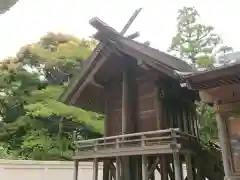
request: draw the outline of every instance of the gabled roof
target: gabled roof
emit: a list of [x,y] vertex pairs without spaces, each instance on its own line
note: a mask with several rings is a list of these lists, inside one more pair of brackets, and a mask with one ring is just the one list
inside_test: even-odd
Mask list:
[[174,70],[177,70],[181,72],[192,72],[193,70],[191,66],[189,65],[184,61],[180,59],[170,55],[166,53],[153,48],[146,45],[127,38],[121,35],[115,30],[108,26],[102,24],[98,24],[98,33],[94,36],[97,39],[101,41],[109,41],[112,43],[114,43],[119,50],[131,56],[134,56],[134,54],[128,51],[131,51],[128,49],[136,50],[133,52],[137,52],[144,56],[146,56],[150,58],[156,62],[168,67]]
[[101,42],[94,50],[92,54],[88,59],[85,64],[80,73],[75,76],[59,99],[66,104],[69,100],[81,85],[84,81],[88,75],[97,63],[97,62],[101,60],[101,56],[106,48],[106,44],[110,45],[110,46],[115,48],[119,52],[128,55],[138,60],[140,60],[152,67],[155,68],[172,77],[178,78],[178,74],[175,73],[175,70],[182,72],[194,72],[190,65],[183,61],[166,53],[157,50],[148,46],[122,36],[115,30],[107,25],[103,22],[98,19],[93,19],[89,22],[98,30],[94,37]]

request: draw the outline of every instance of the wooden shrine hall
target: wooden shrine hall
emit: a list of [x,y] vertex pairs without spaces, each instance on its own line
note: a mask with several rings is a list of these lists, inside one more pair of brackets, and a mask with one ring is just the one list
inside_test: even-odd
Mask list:
[[187,85],[189,89],[199,90],[199,93],[202,100],[203,101],[210,104],[214,104],[217,111],[216,119],[217,121],[220,141],[221,145],[223,162],[226,179],[233,180],[240,179],[240,65],[237,61],[237,63],[226,66],[205,72],[195,73],[187,77],[185,77]]
[[[117,180],[153,180],[160,176],[162,180],[193,180],[197,179],[222,180],[224,176],[221,161],[221,154],[215,147],[214,151],[204,148],[198,136],[198,126],[195,101],[199,100],[198,91],[179,86],[183,81],[181,76],[176,72],[193,72],[193,69],[185,62],[167,54],[135,41],[130,37],[125,37],[109,26],[97,18],[93,18],[89,23],[98,30],[94,36],[100,43],[86,62],[81,70],[72,81],[60,98],[62,102],[90,111],[100,113],[105,115],[104,126],[104,138],[92,139],[80,141],[75,140],[76,150],[72,159],[75,161],[75,180],[82,176],[77,171],[79,161],[93,161],[93,180],[98,180],[98,164],[103,162],[103,176],[99,179],[108,180],[112,179]],[[186,176],[183,172],[186,166]]]

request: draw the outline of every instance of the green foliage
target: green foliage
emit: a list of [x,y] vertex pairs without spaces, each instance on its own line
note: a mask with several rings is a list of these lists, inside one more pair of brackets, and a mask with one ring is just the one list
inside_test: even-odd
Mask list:
[[211,26],[200,24],[199,21],[200,16],[197,10],[193,7],[184,7],[178,11],[177,24],[177,34],[173,37],[171,45],[169,49],[170,52],[174,53],[182,59],[186,60],[186,61],[190,62],[193,67],[199,67],[208,68],[212,66],[215,61],[214,52],[216,46],[223,42],[218,35],[214,33],[214,28]]
[[99,137],[103,131],[103,124],[102,117],[94,113],[60,103],[58,99],[72,75],[74,71],[80,70],[82,62],[89,56],[93,47],[96,43],[95,41],[81,40],[69,35],[49,33],[41,38],[39,42],[22,47],[16,57],[8,58],[0,62],[0,115],[1,119],[0,124],[0,144],[4,144],[0,148],[0,157],[4,158],[48,160],[57,160],[70,159],[73,149],[71,132],[78,129],[86,129],[84,132],[80,131],[80,135],[88,138]]
[[[216,118],[216,114],[213,108],[209,106],[205,106],[202,112],[199,112],[200,118],[199,134],[202,140],[206,142],[212,141],[213,142],[217,142],[218,140],[218,132]],[[198,106],[199,107],[201,107],[202,104]]]
[[[218,63],[229,63],[227,62],[221,62],[218,56],[231,52],[233,49],[230,47],[222,44],[222,39],[214,32],[214,28],[211,26],[199,23],[200,21],[200,16],[197,10],[193,7],[184,7],[178,11],[177,24],[177,34],[173,37],[171,46],[168,51],[184,60],[190,63],[195,69],[202,68],[212,68],[218,59]],[[215,113],[211,107],[207,106],[200,102],[197,107],[198,107],[198,111],[200,123],[199,126],[200,127],[199,131],[201,138],[205,141],[217,141],[218,137],[217,128],[215,117]]]

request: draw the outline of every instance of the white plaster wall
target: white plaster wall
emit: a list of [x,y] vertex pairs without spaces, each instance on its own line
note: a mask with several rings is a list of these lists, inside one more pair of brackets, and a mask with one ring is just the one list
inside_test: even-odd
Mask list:
[[[73,171],[74,167],[73,162],[55,161],[38,161],[18,160],[0,160],[0,180],[73,180]],[[92,163],[85,162],[81,162],[80,164],[79,162],[79,175],[78,179],[81,180],[92,180]],[[100,165],[99,170],[99,180],[103,179],[102,178],[102,168]]]
[[[73,162],[61,161],[40,161],[20,160],[0,160],[0,180],[73,180],[73,176],[74,172],[73,173],[74,166]],[[92,163],[90,162],[80,162],[79,165],[79,173],[78,180],[92,180]],[[103,165],[99,164],[99,176],[98,180],[102,180],[102,166]],[[155,173],[156,179],[161,179],[159,174],[156,170]],[[183,174],[185,178],[186,176],[186,168],[184,165],[183,170]]]

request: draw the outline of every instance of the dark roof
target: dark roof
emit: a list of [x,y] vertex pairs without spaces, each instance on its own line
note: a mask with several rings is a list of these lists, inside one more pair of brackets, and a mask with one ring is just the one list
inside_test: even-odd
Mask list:
[[[177,70],[183,72],[192,72],[193,70],[191,66],[184,61],[180,59],[170,55],[166,53],[153,48],[146,45],[127,38],[121,35],[110,27],[109,27],[105,25],[103,27],[99,27],[98,32],[94,37],[99,40],[102,41],[109,41],[115,44],[119,49],[125,53],[129,51],[126,49],[133,49],[139,52],[143,55],[150,57],[153,60],[165,66],[168,66],[169,68]],[[132,56],[134,56],[134,54],[130,53],[128,53]],[[98,25],[101,26],[101,24]]]
[[238,62],[230,64],[224,66],[216,67],[216,68],[200,72],[191,73],[191,74],[182,77],[184,78],[190,88],[195,89],[206,89],[211,88],[222,85],[227,84],[239,83],[240,79],[240,63]]
[[73,94],[80,87],[82,82],[83,82],[87,75],[95,65],[99,58],[98,58],[102,51],[106,48],[106,44],[110,45],[110,46],[115,48],[122,53],[127,54],[135,58],[135,59],[139,59],[143,61],[154,68],[162,70],[165,73],[169,75],[179,77],[175,72],[175,70],[182,72],[194,72],[190,65],[183,61],[166,53],[160,51],[143,44],[127,38],[120,35],[117,31],[110,27],[103,22],[98,20],[95,20],[99,22],[94,22],[94,20],[90,21],[93,25],[99,31],[93,36],[101,42],[94,50],[91,56],[90,56],[79,74],[78,74],[73,78],[63,94],[60,97],[60,101],[67,103]]

